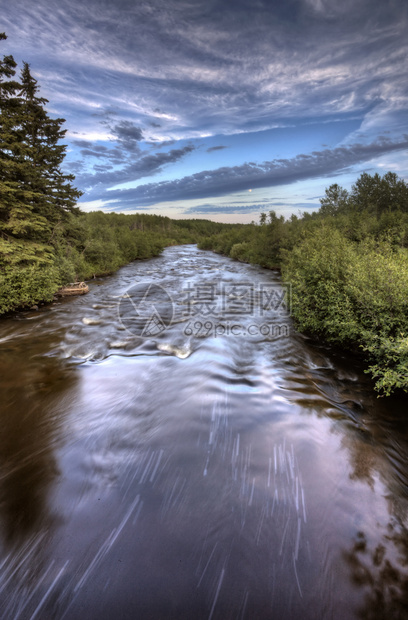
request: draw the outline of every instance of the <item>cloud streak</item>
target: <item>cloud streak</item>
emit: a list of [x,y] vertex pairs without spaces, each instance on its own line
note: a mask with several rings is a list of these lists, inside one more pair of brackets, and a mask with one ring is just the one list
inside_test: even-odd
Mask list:
[[191,145],[178,149],[173,149],[168,152],[161,152],[142,156],[135,160],[131,160],[119,169],[92,173],[93,174],[79,174],[76,180],[77,184],[82,187],[88,188],[88,199],[96,192],[100,193],[101,187],[104,188],[122,183],[125,183],[156,174],[162,170],[164,166],[178,161],[183,158],[186,154],[191,153],[195,147]]
[[207,151],[209,153],[225,149],[225,148],[229,148],[228,147],[220,145],[219,146],[215,146],[211,147],[208,148]]
[[[107,200],[111,208],[118,204],[126,208],[134,208],[138,206],[147,206],[162,202],[223,196],[252,188],[263,188],[291,184],[300,180],[325,176],[348,168],[361,162],[366,161],[387,153],[408,149],[408,135],[398,142],[384,139],[366,145],[360,144],[332,149],[326,149],[308,154],[300,154],[290,159],[277,159],[265,162],[259,165],[246,163],[239,166],[219,168],[215,170],[207,170],[175,180],[141,185],[135,188],[110,191]],[[100,199],[104,196],[97,192],[91,192],[92,200]]]
[[301,209],[316,209],[320,207],[320,203],[309,204],[311,203],[290,203],[270,201],[271,202],[263,202],[244,205],[232,204],[224,204],[220,205],[208,203],[190,207],[183,212],[190,215],[195,214],[230,214],[257,213],[270,211],[278,208]]

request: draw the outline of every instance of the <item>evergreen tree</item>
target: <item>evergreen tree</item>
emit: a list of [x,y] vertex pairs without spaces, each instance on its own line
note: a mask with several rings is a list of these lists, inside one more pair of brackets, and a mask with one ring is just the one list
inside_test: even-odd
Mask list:
[[[49,102],[44,98],[39,97],[37,81],[31,75],[29,65],[24,63],[20,83],[6,78],[14,77],[16,64],[12,56],[3,57],[0,66],[0,142],[1,179],[2,230],[17,238],[28,238],[49,242],[51,226],[63,219],[67,212],[79,212],[75,205],[81,193],[72,186],[73,176],[62,174],[61,165],[65,156],[66,147],[58,142],[64,137],[66,130],[61,129],[64,119],[51,119],[44,106]],[[1,39],[7,38],[2,34]]]
[[25,155],[26,161],[31,163],[30,174],[25,180],[33,195],[33,212],[45,218],[48,222],[53,223],[63,220],[68,212],[79,212],[75,204],[81,193],[73,187],[71,183],[74,179],[74,175],[65,175],[61,170],[61,165],[65,157],[66,146],[58,143],[67,133],[61,128],[66,119],[51,119],[48,115],[44,106],[48,103],[47,99],[38,96],[38,89],[37,81],[31,75],[29,65],[25,62],[21,74],[21,93],[23,117],[22,126],[24,134]]
[[[72,186],[73,176],[62,174],[61,165],[65,156],[66,147],[58,143],[67,131],[61,129],[64,119],[51,119],[44,106],[49,102],[44,98],[39,97],[37,81],[31,75],[29,65],[24,63],[20,83],[14,80],[16,64],[12,56],[5,56],[0,64],[0,228],[3,238],[25,239],[48,244],[52,240],[54,227],[65,218],[67,212],[79,212],[75,204],[81,193]],[[1,34],[0,39],[4,40],[6,36]]]
[[[66,147],[58,143],[65,133],[61,128],[64,119],[51,119],[45,108],[47,100],[39,96],[37,82],[31,75],[29,65],[24,63],[20,81],[16,81],[16,62],[11,55],[0,58],[0,313],[20,306],[32,304],[44,299],[50,299],[64,277],[61,271],[61,235],[66,232],[68,214],[80,212],[74,205],[81,193],[72,186],[73,176],[65,175],[61,169]],[[7,39],[5,33],[0,33],[0,41]]]
[[[17,95],[19,87],[19,83],[13,79],[15,75],[17,64],[12,56],[4,56],[0,61],[0,234],[4,229],[9,219],[11,210],[17,203],[16,193],[18,188],[16,183],[17,171],[18,166],[16,160],[20,150],[21,137],[16,120],[18,114],[19,102]],[[0,33],[0,41],[7,38],[4,33]],[[3,233],[2,237],[7,239],[7,235]]]

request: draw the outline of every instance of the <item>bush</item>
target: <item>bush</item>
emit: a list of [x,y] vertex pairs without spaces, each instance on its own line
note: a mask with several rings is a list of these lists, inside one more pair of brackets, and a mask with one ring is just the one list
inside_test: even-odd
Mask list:
[[293,283],[292,308],[295,321],[299,329],[321,336],[327,340],[350,348],[357,344],[368,353],[371,364],[369,369],[376,381],[376,389],[388,395],[397,387],[408,391],[408,347],[406,334],[408,333],[408,250],[396,248],[388,241],[377,242],[372,238],[367,238],[364,242],[354,243],[333,227],[324,224],[291,252],[283,252],[283,264],[282,269],[284,280]]
[[234,259],[245,261],[248,257],[249,246],[248,242],[244,242],[240,243],[237,243],[233,245],[230,251],[229,256]]
[[22,307],[29,307],[41,301],[52,301],[54,295],[59,286],[59,275],[57,267],[54,265],[43,266],[35,265],[24,266],[20,265],[12,268],[5,268],[3,272],[0,276],[0,314]]

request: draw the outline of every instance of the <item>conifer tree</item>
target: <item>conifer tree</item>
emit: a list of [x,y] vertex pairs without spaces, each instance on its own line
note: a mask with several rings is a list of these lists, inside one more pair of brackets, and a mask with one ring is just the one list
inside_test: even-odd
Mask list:
[[63,219],[68,212],[79,212],[75,204],[81,193],[73,187],[71,183],[74,179],[74,175],[65,175],[61,170],[61,165],[65,157],[66,146],[58,143],[67,133],[61,128],[65,120],[60,118],[51,119],[44,108],[48,100],[38,96],[38,89],[37,81],[31,75],[29,65],[25,62],[21,74],[21,88],[20,95],[22,102],[23,121],[22,126],[24,134],[25,158],[31,165],[30,173],[26,181],[33,195],[33,212],[47,219],[51,224]]
[[[48,101],[38,95],[37,81],[32,77],[29,65],[25,62],[21,74],[21,82],[14,81],[16,64],[12,56],[5,56],[0,64],[0,229],[3,235],[49,243],[52,236],[52,226],[64,219],[67,213],[79,211],[75,204],[81,193],[72,186],[73,176],[64,174],[61,170],[61,165],[65,157],[66,146],[59,144],[66,132],[61,127],[65,119],[51,119],[45,108]],[[6,39],[5,35],[1,34],[0,39]]]
[[[16,159],[20,150],[21,135],[19,135],[16,117],[18,113],[19,103],[17,96],[19,85],[14,79],[17,64],[12,56],[4,56],[0,61],[0,231],[3,231],[9,219],[11,209],[17,204],[16,193],[18,188],[16,183],[17,171],[17,164]],[[0,41],[7,38],[4,33],[0,33]]]
[[[66,221],[70,213],[78,213],[75,203],[81,193],[72,186],[73,176],[64,174],[61,168],[65,155],[66,147],[58,143],[66,132],[62,129],[63,119],[51,119],[46,110],[47,100],[39,96],[37,81],[32,77],[28,63],[24,63],[19,82],[15,78],[17,64],[10,54],[0,59],[0,313],[19,306],[28,305],[44,299],[50,299],[63,278],[57,256],[61,251],[61,235],[66,232]],[[0,33],[0,41],[7,39],[5,33]]]

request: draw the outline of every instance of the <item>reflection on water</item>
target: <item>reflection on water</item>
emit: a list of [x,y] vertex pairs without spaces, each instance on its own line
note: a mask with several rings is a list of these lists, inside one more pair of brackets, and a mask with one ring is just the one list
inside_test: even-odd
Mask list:
[[[350,551],[343,554],[350,568],[351,579],[355,586],[363,592],[362,602],[358,610],[358,617],[369,620],[374,619],[385,620],[389,618],[403,620],[408,617],[408,582],[406,571],[401,569],[402,565],[406,570],[408,564],[407,529],[395,533],[392,519],[387,527],[387,532],[384,536],[384,544],[380,543],[370,549],[365,533],[362,531],[357,533],[355,541]],[[390,546],[390,540],[395,545],[395,549],[399,554],[399,558],[392,558],[387,550]]]
[[75,387],[75,374],[61,367],[57,360],[37,355],[35,344],[25,341],[23,349],[10,338],[2,347],[0,357],[1,426],[0,441],[0,504],[1,508],[0,517],[2,544],[1,598],[2,618],[21,617],[32,617],[24,613],[29,599],[38,591],[41,580],[50,573],[50,562],[45,552],[45,547],[50,538],[57,515],[49,499],[52,488],[60,473],[55,452],[63,432],[63,396]]
[[[356,360],[324,348],[293,332],[286,310],[267,314],[264,299],[279,301],[277,274],[186,246],[166,249],[162,257],[129,265],[114,276],[92,283],[88,296],[63,301],[36,312],[29,311],[0,322],[0,435],[1,617],[8,618],[251,618],[407,618],[407,426],[404,399],[377,399]],[[131,297],[132,286],[145,292],[150,281],[161,285],[174,302],[172,326],[162,330],[160,315],[167,298],[163,293],[147,335],[139,325],[152,299]],[[126,321],[121,320],[120,306],[126,310]],[[289,331],[274,329],[285,324]]]

